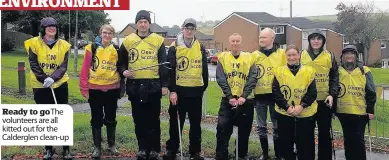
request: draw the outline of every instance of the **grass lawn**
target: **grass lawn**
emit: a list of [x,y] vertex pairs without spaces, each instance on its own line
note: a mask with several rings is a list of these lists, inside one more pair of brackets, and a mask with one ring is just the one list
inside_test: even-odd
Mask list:
[[[24,60],[26,63],[26,69],[29,70],[28,59],[27,55],[25,54],[24,50],[17,50],[12,52],[7,52],[1,53],[2,55],[1,61],[2,65],[1,79],[2,93],[1,102],[5,104],[12,104],[29,103],[33,104],[32,95],[32,91],[30,87],[29,80],[29,75],[27,74],[26,80],[27,86],[27,90],[28,94],[26,96],[22,96],[18,95],[17,69],[17,62],[20,60]],[[389,136],[389,120],[386,115],[389,111],[388,109],[389,103],[388,101],[384,102],[387,104],[384,105],[382,100],[378,100],[376,107],[376,118],[372,122],[372,134],[379,136]],[[206,100],[207,104],[206,107],[208,115],[217,115],[220,103],[221,95],[222,91],[216,82],[211,81],[207,90],[206,96]],[[71,104],[78,103],[86,103],[86,101],[81,95],[79,91],[78,83],[78,77],[73,75],[69,81],[69,100]],[[375,85],[389,85],[389,69],[375,68],[371,68],[373,74]],[[162,110],[167,111],[169,105],[168,96],[162,97]],[[69,73],[73,73],[73,60],[72,55],[69,60]],[[80,55],[78,59],[78,69],[80,69],[84,55]],[[339,125],[337,121],[334,124],[334,130],[341,130]],[[131,107],[129,103],[123,104],[126,107]],[[22,100],[24,102],[19,102]]]
[[[28,61],[28,57],[24,50],[20,49],[10,52],[5,52],[1,53],[1,75],[2,99],[2,103],[9,104],[19,104],[23,103],[34,104],[33,100],[27,100],[32,98],[32,90],[30,86],[30,69]],[[79,89],[79,85],[78,74],[73,74],[73,66],[74,60],[73,56],[70,55],[68,65],[68,73],[71,77],[68,82],[69,86],[69,104],[83,103],[87,103],[86,99],[81,96]],[[27,96],[20,96],[18,93],[18,79],[17,65],[18,61],[22,61],[26,62],[26,84]],[[78,55],[78,70],[80,70],[82,63],[83,59],[83,55]],[[26,99],[26,101],[20,102],[19,99]],[[12,98],[16,96],[19,98]],[[4,92],[5,89],[8,92]],[[3,97],[7,97],[4,100]]]
[[[90,114],[85,114],[75,113],[74,116],[74,144],[71,148],[72,153],[76,154],[83,157],[89,156],[92,151],[92,147],[93,145],[90,124],[89,125],[90,118]],[[137,143],[136,136],[134,130],[134,125],[131,117],[125,116],[118,116],[117,119],[118,123],[116,140],[118,149],[122,154],[127,156],[132,155],[137,152]],[[1,158],[10,158],[14,155],[18,154],[19,155],[36,156],[38,153],[43,151],[43,147],[18,147],[15,146],[11,147],[2,147]],[[215,153],[216,143],[216,137],[214,132],[203,130],[202,133],[202,150],[204,155],[208,157],[214,157]],[[161,144],[164,149],[164,145],[169,136],[168,133],[168,123],[162,121],[161,126],[162,131],[161,134]],[[261,152],[259,148],[259,142],[250,142],[249,151],[249,155],[252,156],[259,157]],[[185,127],[183,133],[183,149],[184,153],[188,153],[188,147],[189,143],[188,138],[188,127]],[[104,126],[102,136],[103,134],[103,141],[102,145],[103,149],[107,148],[107,145],[105,128]],[[231,153],[234,149],[234,141],[231,137],[229,150]],[[63,148],[56,148],[60,152]]]

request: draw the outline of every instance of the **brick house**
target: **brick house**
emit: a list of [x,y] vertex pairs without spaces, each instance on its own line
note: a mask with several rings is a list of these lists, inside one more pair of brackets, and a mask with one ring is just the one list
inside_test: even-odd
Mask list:
[[280,17],[276,17],[265,12],[234,12],[228,16],[214,27],[215,42],[220,42],[223,44],[217,49],[222,50],[229,50],[228,37],[233,33],[239,33],[243,38],[242,49],[245,51],[251,52],[258,49],[259,43],[259,36],[260,30],[266,27],[273,28],[276,33],[276,37],[275,42],[281,45],[282,48],[286,48],[288,44],[293,44],[302,49],[307,49],[308,45],[307,36],[315,29],[320,29],[327,39],[327,43],[324,47],[328,50],[336,54],[339,60],[341,51],[343,47],[343,35],[334,31],[333,26],[331,22],[316,22],[303,17],[298,17],[292,18],[292,25],[290,25],[290,18]]

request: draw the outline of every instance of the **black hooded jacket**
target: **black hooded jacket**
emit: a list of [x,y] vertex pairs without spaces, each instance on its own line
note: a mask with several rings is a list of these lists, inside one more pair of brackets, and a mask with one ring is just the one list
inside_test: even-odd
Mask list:
[[[324,50],[324,46],[326,43],[326,39],[324,35],[322,34],[320,30],[316,30],[308,36],[308,38],[309,46],[307,51],[312,60],[315,60]],[[335,98],[338,96],[338,87],[339,79],[338,66],[334,54],[330,52],[331,56],[331,65],[332,63],[329,73],[329,92],[328,94]],[[323,42],[322,46],[319,51],[319,54],[315,54],[310,41],[312,38],[320,36],[323,41]]]

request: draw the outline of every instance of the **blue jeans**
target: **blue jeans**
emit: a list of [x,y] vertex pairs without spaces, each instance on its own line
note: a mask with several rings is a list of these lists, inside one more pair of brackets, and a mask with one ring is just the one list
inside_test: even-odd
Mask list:
[[273,138],[276,139],[278,138],[278,133],[276,117],[275,110],[275,101],[271,99],[272,100],[255,100],[255,108],[257,115],[256,122],[257,120],[257,132],[259,136],[259,138],[267,138],[267,132],[268,134],[267,127],[267,116],[268,106],[269,108],[270,116],[272,123],[273,134]]

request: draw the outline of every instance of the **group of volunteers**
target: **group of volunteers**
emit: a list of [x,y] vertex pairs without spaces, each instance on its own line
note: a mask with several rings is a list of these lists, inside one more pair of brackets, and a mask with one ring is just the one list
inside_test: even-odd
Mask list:
[[[343,130],[346,159],[355,160],[366,159],[364,140],[365,125],[374,117],[374,106],[376,102],[376,93],[371,71],[359,61],[358,52],[355,46],[347,46],[342,50],[340,67],[336,62],[334,54],[324,49],[326,38],[319,30],[308,35],[309,49],[301,51],[293,44],[284,49],[274,42],[276,33],[271,29],[266,27],[260,33],[258,50],[251,53],[241,51],[242,37],[237,32],[229,36],[230,50],[219,53],[216,71],[216,80],[222,91],[222,95],[217,120],[217,139],[215,160],[229,160],[229,141],[235,125],[237,129],[237,149],[234,154],[240,159],[247,159],[249,140],[254,117],[254,107],[256,112],[257,130],[260,140],[262,152],[261,160],[270,159],[267,126],[267,111],[269,110],[272,123],[275,159],[296,160],[315,160],[315,137],[314,130],[317,122],[318,128],[318,160],[332,160],[332,140],[330,132],[333,114],[339,118]],[[169,113],[169,139],[166,143],[166,149],[162,159],[176,159],[181,150],[180,138],[187,114],[190,123],[189,142],[190,159],[198,160],[204,159],[201,155],[201,142],[202,96],[208,85],[208,74],[207,53],[204,47],[195,36],[197,25],[195,20],[191,18],[186,19],[176,40],[171,44],[167,55],[165,49],[164,38],[150,30],[151,21],[149,11],[142,10],[137,13],[135,21],[138,30],[125,38],[120,47],[111,42],[116,30],[110,25],[103,25],[94,42],[86,46],[79,84],[81,93],[88,100],[91,110],[91,126],[93,141],[92,158],[100,158],[102,154],[102,126],[106,126],[108,150],[112,155],[120,155],[115,145],[116,135],[118,100],[126,93],[131,104],[132,114],[139,149],[136,155],[138,159],[159,159],[161,148],[161,138],[160,117],[162,96],[168,95],[170,100]],[[67,73],[70,44],[58,37],[58,22],[50,17],[42,18],[40,35],[25,41],[25,47],[29,58],[31,83],[36,104],[68,104],[68,83],[69,77]],[[46,146],[43,159],[52,159],[55,152],[52,146]],[[63,146],[63,159],[73,159],[68,146]]]

